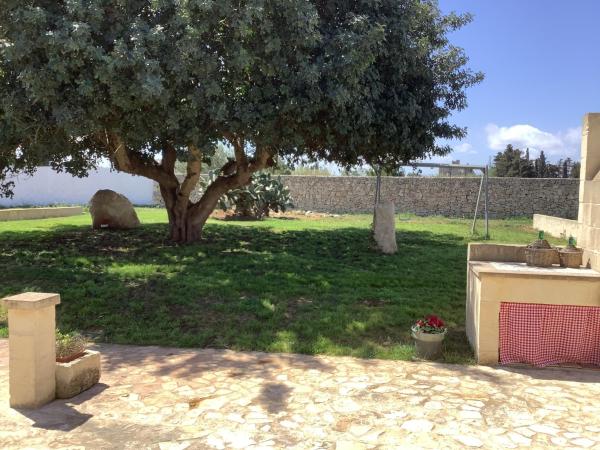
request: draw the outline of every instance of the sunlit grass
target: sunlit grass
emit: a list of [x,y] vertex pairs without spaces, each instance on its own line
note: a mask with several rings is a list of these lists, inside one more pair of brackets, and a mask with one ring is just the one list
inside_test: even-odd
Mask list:
[[[166,240],[167,216],[163,209],[143,208],[137,210],[143,227],[125,232],[92,232],[89,214],[73,217],[0,223],[0,296],[28,290],[59,292],[62,300],[56,311],[60,329],[82,331],[106,342],[207,347],[400,359],[409,359],[414,356],[409,327],[416,318],[434,312],[447,320],[450,330],[445,346],[445,361],[471,362],[471,353],[464,335],[466,251],[468,242],[482,237],[470,237],[470,220],[400,215],[397,222],[398,254],[391,256],[380,255],[373,247],[370,236],[371,215],[344,215],[337,217],[270,218],[260,222],[236,222],[211,219],[205,230],[204,241],[193,245],[175,245]],[[527,243],[536,238],[529,219],[491,220],[491,242]],[[0,310],[0,337],[7,334],[6,318]]]

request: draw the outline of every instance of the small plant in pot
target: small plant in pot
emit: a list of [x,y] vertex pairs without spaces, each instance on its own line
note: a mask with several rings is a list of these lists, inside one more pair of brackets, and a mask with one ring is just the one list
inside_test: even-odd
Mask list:
[[442,354],[442,346],[447,330],[444,321],[435,315],[429,315],[424,318],[416,321],[412,328],[412,336],[415,341],[416,356],[419,358],[432,360],[440,358]]
[[82,356],[85,352],[87,345],[87,340],[80,334],[75,332],[67,333],[63,333],[56,329],[56,361],[62,363],[68,363]]
[[70,398],[88,389],[98,382],[100,378],[100,355],[98,352],[86,349],[87,345],[87,339],[78,333],[63,333],[56,329],[56,398]]

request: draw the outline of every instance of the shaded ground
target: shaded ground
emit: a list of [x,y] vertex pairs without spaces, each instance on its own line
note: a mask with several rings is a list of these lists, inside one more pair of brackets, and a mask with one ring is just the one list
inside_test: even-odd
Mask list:
[[8,346],[6,340],[0,340],[0,440],[3,448],[159,448],[163,449],[246,448],[351,449],[376,448],[546,448],[551,447],[600,448],[600,371],[568,369],[512,369],[330,357],[235,352],[223,350],[184,350],[167,348],[102,345],[103,369],[101,384],[68,401],[56,401],[36,411],[18,411],[8,408]]
[[[371,247],[369,216],[345,216],[302,219],[299,215],[256,222],[210,221],[202,243],[182,247],[166,241],[166,216],[163,209],[139,209],[143,227],[129,232],[92,232],[89,215],[59,219],[0,223],[0,297],[28,290],[61,293],[62,303],[56,311],[61,330],[80,330],[104,342],[340,355],[408,360],[414,355],[409,332],[411,324],[422,315],[434,313],[446,319],[450,328],[444,355],[447,362],[467,362],[472,359],[464,333],[466,250],[469,239],[470,220],[405,217],[398,220],[398,255],[382,256]],[[527,242],[536,237],[527,220],[492,221],[492,237],[498,241]],[[7,334],[6,323],[0,313],[0,336]]]

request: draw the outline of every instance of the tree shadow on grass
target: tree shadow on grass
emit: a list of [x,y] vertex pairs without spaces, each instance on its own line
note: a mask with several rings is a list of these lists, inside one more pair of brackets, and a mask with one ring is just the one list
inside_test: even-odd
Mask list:
[[50,232],[2,233],[0,240],[2,294],[18,292],[24,288],[60,292],[62,299],[58,314],[60,327],[92,332],[107,342],[308,353],[323,353],[370,357],[409,359],[411,354],[410,326],[414,320],[428,313],[436,313],[447,319],[451,328],[446,348],[457,360],[469,360],[471,354],[464,336],[464,275],[466,267],[466,241],[457,235],[432,233],[427,231],[403,231],[398,233],[399,252],[395,255],[380,255],[372,245],[370,230],[363,228],[280,230],[275,232],[267,227],[207,224],[204,242],[191,245],[178,245],[166,240],[166,224],[153,224],[125,232],[93,232],[87,227],[60,226]]

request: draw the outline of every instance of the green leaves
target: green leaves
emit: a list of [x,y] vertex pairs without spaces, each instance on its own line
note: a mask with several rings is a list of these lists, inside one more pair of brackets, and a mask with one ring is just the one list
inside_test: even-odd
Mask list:
[[449,122],[451,112],[467,107],[465,89],[481,80],[481,75],[466,68],[467,56],[448,41],[448,33],[470,21],[469,15],[442,15],[434,1],[394,0],[335,1],[277,0],[142,0],[127,2],[120,0],[59,1],[53,2],[7,0],[0,14],[0,176],[34,166],[50,156],[57,168],[83,173],[108,154],[106,132],[119,136],[129,150],[151,157],[161,154],[161,141],[183,150],[190,145],[205,149],[232,136],[243,138],[250,150],[262,145],[283,156],[327,160],[347,166],[365,163],[393,166],[409,160],[447,152],[447,148],[436,145],[437,138],[461,138],[466,130]]

